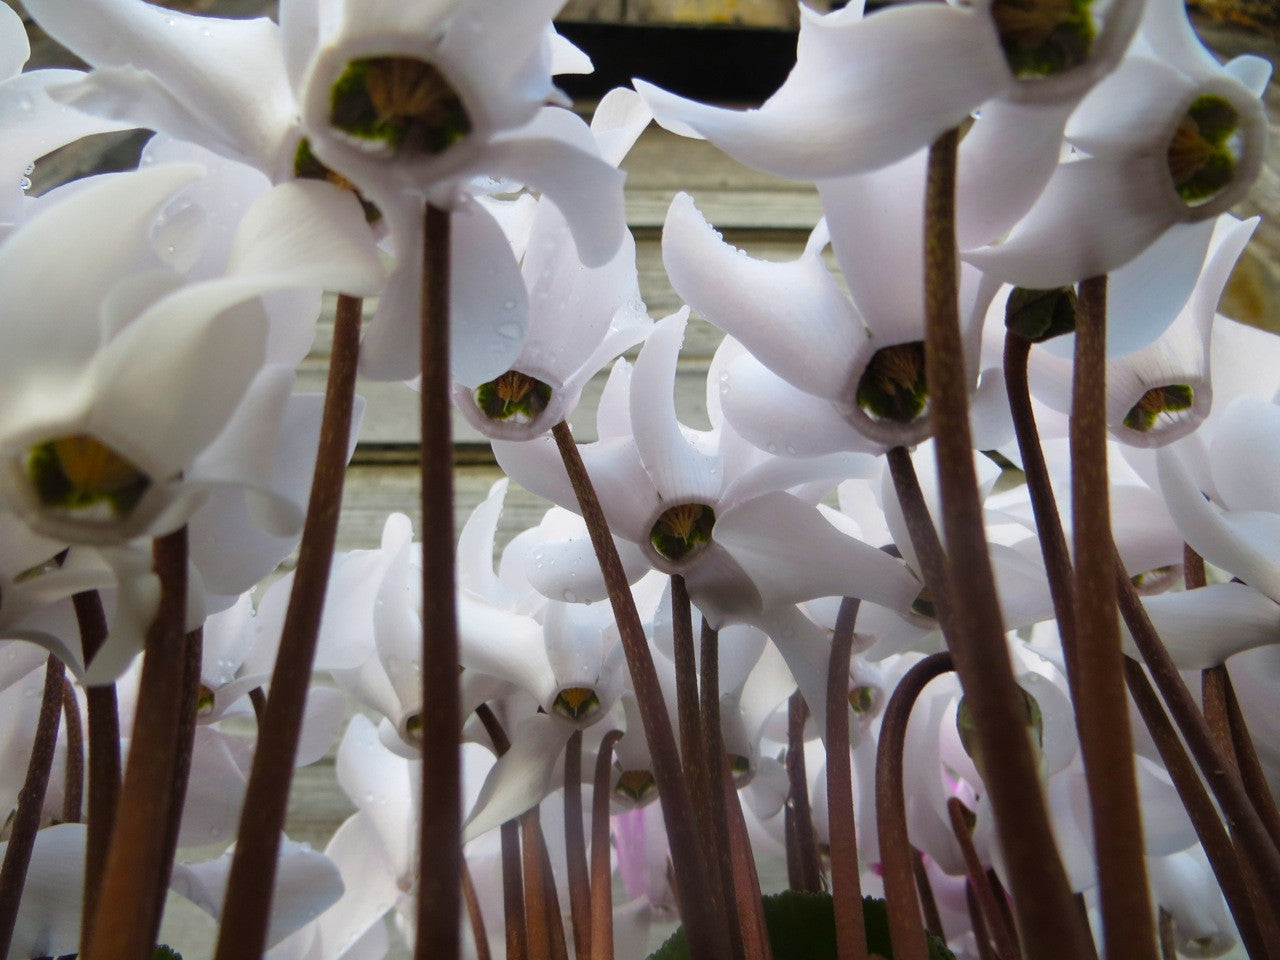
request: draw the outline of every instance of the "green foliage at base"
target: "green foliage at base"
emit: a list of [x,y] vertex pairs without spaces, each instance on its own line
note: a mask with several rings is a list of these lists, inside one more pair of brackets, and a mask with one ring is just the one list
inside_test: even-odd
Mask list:
[[[832,898],[828,893],[786,892],[765,897],[763,901],[765,919],[774,960],[834,960],[837,956],[835,920]],[[893,960],[885,901],[868,897],[862,901],[869,953]],[[679,928],[648,960],[687,960],[690,956],[683,929]],[[955,960],[954,954],[937,938],[929,937],[928,945],[930,960]]]

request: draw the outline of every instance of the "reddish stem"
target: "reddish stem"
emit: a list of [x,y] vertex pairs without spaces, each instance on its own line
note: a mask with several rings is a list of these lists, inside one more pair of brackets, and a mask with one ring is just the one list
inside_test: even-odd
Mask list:
[[850,754],[849,695],[849,674],[859,599],[847,597],[842,600],[834,627],[828,677],[826,719],[828,822],[832,892],[836,926],[837,960],[867,960],[868,954],[865,926],[862,920],[862,894],[858,856]]
[[77,823],[82,821],[85,765],[84,736],[80,709],[72,681],[64,673],[62,699],[62,706],[67,734],[67,744],[65,774],[66,783],[62,818],[64,822]]
[[788,829],[791,839],[787,846],[789,882],[792,889],[819,893],[822,889],[822,879],[812,821],[807,774],[804,753],[804,731],[809,712],[802,694],[798,690],[791,695],[788,704],[788,737],[786,759],[786,767],[790,788],[786,811]]
[[582,731],[576,729],[567,742],[564,757],[564,823],[570,905],[576,956],[586,958],[590,953],[591,927],[590,904],[590,885],[581,789]]
[[227,887],[215,960],[238,960],[264,953],[289,793],[336,539],[350,440],[362,307],[360,298],[339,296],[317,457],[296,569],[265,709],[262,714]]
[[591,889],[592,935],[590,960],[613,960],[612,888],[609,804],[610,800],[611,763],[614,747],[623,734],[616,729],[605,734],[597,753],[593,784],[592,809],[591,875]]

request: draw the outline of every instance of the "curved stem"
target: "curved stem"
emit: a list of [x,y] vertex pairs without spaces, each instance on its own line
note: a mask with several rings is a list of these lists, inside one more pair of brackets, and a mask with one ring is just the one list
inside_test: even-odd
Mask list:
[[958,798],[952,797],[947,800],[948,814],[953,833],[960,848],[965,861],[970,887],[977,902],[986,929],[991,935],[998,954],[1004,960],[1016,960],[1020,955],[1011,930],[1007,929],[985,870],[978,857],[964,814],[964,806]]
[[350,439],[362,304],[358,298],[339,296],[317,457],[297,565],[267,700],[261,720],[229,877],[215,959],[231,960],[264,952],[287,804],[335,543]]
[[868,954],[865,925],[862,921],[862,894],[858,854],[850,753],[849,698],[849,676],[856,621],[860,603],[858,598],[844,597],[841,603],[834,628],[828,676],[826,716],[828,823],[832,892],[836,926],[837,960],[867,960]]
[[1005,853],[1017,912],[1029,954],[1040,960],[1074,960],[1088,953],[1088,937],[1072,907],[1072,893],[1054,841],[1025,722],[1025,703],[1013,675],[987,546],[975,469],[968,410],[969,381],[958,313],[958,274],[954,227],[957,130],[944,133],[930,148],[925,201],[925,268],[926,364],[930,418],[940,487],[945,548],[948,554],[952,628],[949,643],[987,766],[983,781],[992,802],[1001,847]]
[[928,949],[916,890],[913,861],[916,856],[909,839],[905,805],[903,763],[907,725],[915,702],[930,681],[953,669],[951,653],[941,652],[924,658],[903,676],[885,708],[876,756],[876,808],[882,872],[895,960],[928,960]]
[[623,734],[618,730],[611,730],[604,736],[597,753],[593,784],[592,809],[591,882],[592,935],[590,960],[613,960],[612,886],[609,808],[612,753],[616,744]]
[[46,661],[44,684],[31,752],[24,781],[17,798],[17,806],[3,862],[0,866],[0,956],[8,956],[42,812],[55,752],[63,696],[64,672],[62,662],[50,654]]
[[166,823],[173,790],[182,692],[187,586],[187,532],[185,527],[153,542],[153,554],[162,592],[155,620],[148,632],[129,753],[95,913],[91,919],[83,960],[129,960],[148,955],[153,948],[163,881],[168,875],[169,864],[164,862],[166,845],[156,839],[157,825]]
[[601,568],[619,632],[650,752],[672,856],[676,893],[693,960],[722,960],[729,952],[727,933],[713,909],[697,893],[709,888],[709,869],[701,855],[690,795],[682,774],[675,738],[649,647],[602,508],[567,424],[561,421],[552,431],[585,521]]
[[462,878],[462,888],[464,901],[476,948],[476,960],[491,960],[491,954],[481,908],[470,872],[464,860]]

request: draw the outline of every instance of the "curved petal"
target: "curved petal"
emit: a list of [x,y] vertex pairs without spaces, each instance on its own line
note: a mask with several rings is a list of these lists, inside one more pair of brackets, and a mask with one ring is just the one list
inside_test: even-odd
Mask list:
[[25,27],[21,18],[17,12],[6,5],[0,16],[0,80],[11,78],[19,74],[30,55],[30,47]]
[[1209,562],[1229,571],[1274,600],[1280,600],[1280,542],[1271,539],[1280,518],[1272,514],[1249,513],[1225,514],[1203,497],[1177,455],[1167,448],[1157,452],[1157,463],[1161,488],[1172,516],[1187,543]]
[[504,478],[494,483],[485,499],[470,514],[460,534],[457,549],[457,576],[459,588],[491,603],[496,603],[505,592],[494,572],[493,563],[494,539],[503,508],[509,482]]
[[641,97],[632,90],[620,87],[609,91],[599,101],[592,115],[591,131],[597,143],[602,159],[613,166],[618,167],[636,141],[652,119],[652,113]]
[[[78,948],[81,913],[80,891],[84,882],[84,862],[87,828],[80,824],[60,824],[37,831],[11,941],[9,957],[58,956],[75,953]],[[7,852],[8,840],[0,845]]]
[[537,715],[520,722],[513,735],[510,749],[497,761],[482,787],[475,804],[464,822],[463,843],[469,842],[538,804],[553,788],[552,778],[556,764],[574,727],[545,715]]
[[1001,281],[1029,287],[1051,288],[1073,284],[1085,278],[1110,272],[1136,257],[1182,216],[1159,159],[1110,156],[1083,158],[1060,164],[1035,204],[1002,244],[964,252],[963,259]]
[[[526,572],[530,584],[544,596],[570,603],[591,603],[606,599],[608,595],[595,551],[584,528],[581,536],[570,540],[539,543],[530,552]],[[614,541],[628,582],[634,584],[651,569],[644,553],[632,542],[614,537]]]
[[796,65],[784,85],[758,109],[741,112],[716,108],[680,98],[639,80],[632,83],[650,105],[659,123],[684,135],[694,130],[737,160],[761,170],[796,179],[816,179],[876,168],[913,152],[965,118],[975,106],[1001,93],[1011,79],[989,18],[949,5],[911,5],[885,10],[865,19],[805,18]]
[[674,401],[675,372],[687,320],[687,311],[657,322],[636,360],[631,378],[631,419],[636,448],[660,500],[673,504],[693,502],[710,503],[716,499],[723,481],[721,466],[718,459],[700,450],[691,432],[678,421]]
[[817,509],[786,493],[769,493],[741,505],[717,519],[714,535],[749,575],[767,606],[794,602],[825,596],[854,596],[894,609],[906,610],[919,593],[919,584],[900,561],[879,550],[838,531]]
[[1280,499],[1274,481],[1280,474],[1280,408],[1253,397],[1240,397],[1233,402],[1218,421],[1218,427],[1210,447],[1210,462],[1214,484],[1220,497],[1231,509],[1263,511],[1280,514]]
[[[1183,670],[1202,670],[1224,663],[1228,657],[1258,647],[1280,643],[1280,606],[1257,591],[1241,584],[1215,584],[1196,590],[1143,598],[1143,604],[1157,632],[1175,663]],[[1127,628],[1121,624],[1126,654],[1139,657]]]
[[195,141],[263,168],[277,178],[283,142],[295,124],[296,107],[284,70],[278,26],[268,19],[233,19],[199,16],[156,7],[138,0],[91,0],[72,9],[58,0],[33,0],[26,8],[50,35],[96,68],[140,68],[157,80],[157,88],[172,92],[170,102],[181,113],[137,118],[149,124],[176,119],[186,130],[166,130],[180,136],[199,131]]
[[782,263],[754,259],[724,241],[694,206],[691,196],[679,192],[670,204],[663,231],[663,262],[674,290],[693,308],[718,327],[744,344],[758,360],[790,383],[805,386],[808,392],[832,398],[845,396],[850,390],[848,359],[865,336],[862,325],[846,295],[838,287],[818,252],[807,253],[798,260]]
[[371,856],[380,846],[394,863],[393,879],[406,874],[412,862],[416,829],[413,813],[418,778],[411,763],[392,754],[378,742],[377,730],[368,718],[358,714],[352,718],[337,752],[335,768],[339,784],[367,819],[379,842],[369,846]]

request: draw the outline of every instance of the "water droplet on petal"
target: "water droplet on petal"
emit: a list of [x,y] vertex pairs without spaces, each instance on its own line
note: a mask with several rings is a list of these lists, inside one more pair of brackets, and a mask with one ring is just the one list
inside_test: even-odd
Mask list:
[[577,601],[576,595],[573,591],[567,590],[563,594],[564,602],[573,603]]
[[497,332],[504,338],[510,340],[516,340],[522,335],[522,328],[519,323],[509,322],[498,325]]

